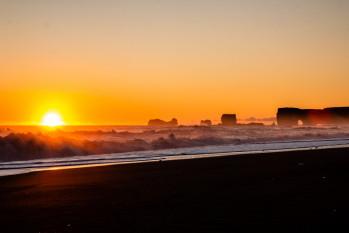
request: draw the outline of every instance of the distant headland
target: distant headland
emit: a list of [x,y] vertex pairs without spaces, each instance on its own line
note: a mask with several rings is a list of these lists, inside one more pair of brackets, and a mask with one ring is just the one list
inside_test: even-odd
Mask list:
[[309,126],[321,124],[337,125],[344,124],[349,124],[349,107],[330,107],[332,108],[318,109],[310,109],[288,108],[279,108],[277,114],[277,122],[279,126],[295,126],[300,124]]

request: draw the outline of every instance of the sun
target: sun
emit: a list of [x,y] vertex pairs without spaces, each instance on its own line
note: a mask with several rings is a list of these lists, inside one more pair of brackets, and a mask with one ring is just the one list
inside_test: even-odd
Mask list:
[[55,112],[49,112],[45,114],[42,119],[41,124],[43,126],[53,127],[62,126],[64,125],[64,123],[59,113]]

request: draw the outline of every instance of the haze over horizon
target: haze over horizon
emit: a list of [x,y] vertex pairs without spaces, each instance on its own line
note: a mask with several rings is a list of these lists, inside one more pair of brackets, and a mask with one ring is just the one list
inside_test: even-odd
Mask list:
[[0,5],[0,26],[2,33],[0,40],[0,75],[1,79],[0,92],[1,103],[0,114],[0,124],[34,124],[39,122],[45,113],[52,110],[59,112],[67,124],[145,124],[149,118],[161,118],[169,121],[174,116],[182,123],[196,123],[203,119],[217,120],[222,113],[237,113],[239,118],[255,117],[259,118],[274,116],[278,107],[289,106],[304,108],[318,108],[349,105],[349,1],[343,0],[262,0],[190,0],[164,1],[122,0],[118,1],[102,0],[67,0],[61,1],[45,0],[1,0]]

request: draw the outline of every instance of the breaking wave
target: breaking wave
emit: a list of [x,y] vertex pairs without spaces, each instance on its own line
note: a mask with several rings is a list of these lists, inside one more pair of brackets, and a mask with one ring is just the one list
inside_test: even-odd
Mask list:
[[211,127],[186,127],[164,128],[150,128],[134,130],[118,130],[113,128],[105,130],[84,130],[66,131],[62,130],[32,133],[14,132],[12,131],[7,134],[0,137],[0,161],[4,162],[9,161],[19,161],[38,159],[105,154],[130,152],[137,151],[148,151],[181,148],[186,148],[219,145],[239,145],[255,143],[267,143],[278,141],[310,140],[321,139],[349,138],[349,128],[343,127],[314,127],[292,128],[281,128],[269,126],[260,127],[248,126],[230,128],[226,127],[213,126]]

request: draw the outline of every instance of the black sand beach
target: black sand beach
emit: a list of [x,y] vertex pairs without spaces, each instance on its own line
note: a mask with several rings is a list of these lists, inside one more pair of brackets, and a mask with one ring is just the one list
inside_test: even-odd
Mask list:
[[349,232],[349,148],[317,150],[255,155],[247,155],[189,160],[160,162],[38,172],[0,178],[0,232],[166,232],[247,232],[253,230],[257,232]]

